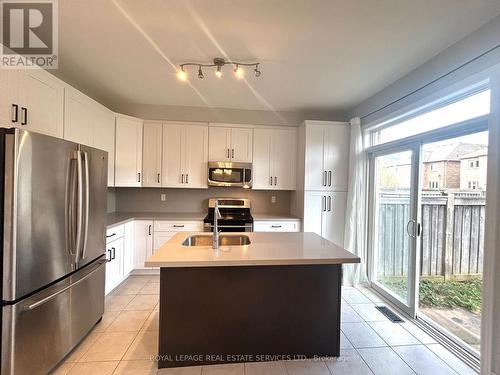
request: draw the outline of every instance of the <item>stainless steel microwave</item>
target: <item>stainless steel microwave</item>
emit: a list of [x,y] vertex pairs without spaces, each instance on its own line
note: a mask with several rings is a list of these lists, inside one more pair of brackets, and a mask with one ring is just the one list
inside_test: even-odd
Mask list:
[[221,162],[208,162],[208,186],[229,187],[236,187],[251,188],[252,184],[252,163]]

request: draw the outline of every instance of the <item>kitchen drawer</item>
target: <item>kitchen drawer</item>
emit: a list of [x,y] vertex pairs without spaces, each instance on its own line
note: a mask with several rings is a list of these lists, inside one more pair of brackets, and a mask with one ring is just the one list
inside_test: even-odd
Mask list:
[[203,231],[203,221],[154,221],[154,232],[164,232],[166,231],[171,232],[194,231]]
[[106,234],[106,243],[108,243],[115,240],[120,238],[124,236],[124,225],[120,225],[107,229]]
[[300,221],[282,221],[284,222],[276,221],[254,221],[254,232],[299,232],[300,228]]

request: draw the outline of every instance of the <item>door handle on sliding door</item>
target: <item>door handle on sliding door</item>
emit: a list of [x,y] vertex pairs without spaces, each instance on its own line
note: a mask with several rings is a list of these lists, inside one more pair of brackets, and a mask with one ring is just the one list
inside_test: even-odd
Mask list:
[[[416,238],[415,229],[415,227],[416,221],[412,219],[407,222],[406,229],[407,235],[412,238]],[[412,225],[412,231],[409,230],[410,224]]]

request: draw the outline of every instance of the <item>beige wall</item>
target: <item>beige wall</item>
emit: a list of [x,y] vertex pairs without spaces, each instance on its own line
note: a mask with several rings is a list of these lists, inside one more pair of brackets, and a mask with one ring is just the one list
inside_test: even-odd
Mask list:
[[[194,213],[207,211],[207,199],[213,197],[242,197],[251,199],[251,211],[255,213],[290,214],[290,191],[264,191],[233,188],[185,189],[135,188],[111,188],[108,194],[108,204],[114,204],[114,209],[118,212],[133,212],[137,211],[146,212],[181,212]],[[163,193],[166,194],[166,201],[162,202],[159,195]],[[272,205],[271,200],[272,195],[276,196],[276,203]]]

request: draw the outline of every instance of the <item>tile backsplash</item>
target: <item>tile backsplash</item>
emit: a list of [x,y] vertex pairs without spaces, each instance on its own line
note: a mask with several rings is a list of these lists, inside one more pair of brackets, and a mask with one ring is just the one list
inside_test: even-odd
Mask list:
[[[271,191],[253,190],[238,188],[181,189],[165,188],[110,188],[108,191],[108,212],[185,212],[190,213],[207,211],[208,199],[214,197],[228,197],[249,198],[251,202],[251,210],[255,213],[278,214],[290,214],[291,191]],[[166,201],[160,201],[161,194],[166,194]],[[271,202],[272,196],[276,196],[276,203]]]

